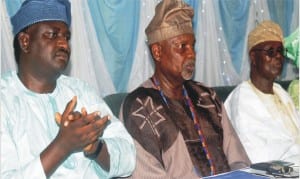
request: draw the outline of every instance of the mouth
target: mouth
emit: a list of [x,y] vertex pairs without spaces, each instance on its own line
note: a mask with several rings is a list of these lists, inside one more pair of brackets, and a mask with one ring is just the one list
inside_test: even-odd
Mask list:
[[68,53],[64,51],[58,51],[55,55],[55,57],[59,60],[67,62],[69,58],[69,53]]
[[189,72],[194,72],[195,66],[195,62],[193,61],[188,61],[188,62],[184,64],[184,69],[188,71]]
[[182,74],[183,79],[187,80],[191,79],[194,73],[195,68],[195,64],[194,60],[191,60],[187,61],[185,64],[184,62]]
[[283,67],[283,63],[281,62],[276,62],[278,63],[274,63],[274,67],[277,68],[282,68]]

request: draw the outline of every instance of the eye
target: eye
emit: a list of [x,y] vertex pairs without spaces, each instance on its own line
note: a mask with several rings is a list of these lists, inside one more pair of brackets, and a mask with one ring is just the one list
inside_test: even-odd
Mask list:
[[59,37],[63,37],[65,40],[69,41],[71,37],[71,34],[69,33],[60,33],[57,31],[47,31],[49,32],[45,32],[44,35],[46,38],[51,39],[55,39]]
[[182,51],[186,48],[186,44],[184,43],[176,43],[175,45],[177,49]]
[[266,51],[268,56],[270,57],[274,57],[276,55],[274,50],[275,49],[271,48],[267,50]]
[[57,34],[59,33],[50,31],[45,33],[44,32],[44,36],[49,39],[54,39],[59,35]]
[[277,51],[279,53],[283,56],[286,56],[287,50],[288,49],[282,48],[278,48]]
[[269,50],[264,50],[266,51],[268,56],[271,57],[275,57],[277,54],[278,53],[282,56],[286,56],[287,50],[285,48],[279,47],[281,48],[277,48],[276,50],[273,48],[267,49]]
[[186,46],[186,44],[185,43],[181,43],[180,45],[179,43],[179,47],[180,49],[184,49]]
[[71,34],[69,33],[68,32],[65,36],[65,37],[68,42],[71,38]]

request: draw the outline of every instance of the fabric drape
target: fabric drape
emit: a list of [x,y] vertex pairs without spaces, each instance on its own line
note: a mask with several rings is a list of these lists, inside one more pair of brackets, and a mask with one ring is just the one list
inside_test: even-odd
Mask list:
[[[97,89],[102,96],[118,92],[127,92],[133,90],[152,75],[154,67],[148,48],[144,31],[154,14],[155,7],[159,0],[70,0],[72,5],[72,36],[71,43],[72,49],[71,62],[65,73],[79,78],[89,83]],[[291,34],[299,25],[299,0],[294,0],[184,0],[194,8],[195,12],[193,21],[196,38],[196,71],[194,79],[210,86],[236,85],[249,77],[249,67],[247,47],[247,35],[259,20],[271,19],[281,25],[285,35]],[[16,68],[13,51],[11,26],[9,17],[13,15],[24,0],[2,0],[0,9],[1,15],[1,73]],[[279,80],[289,80],[298,77],[298,72],[290,61],[286,60],[284,71]]]

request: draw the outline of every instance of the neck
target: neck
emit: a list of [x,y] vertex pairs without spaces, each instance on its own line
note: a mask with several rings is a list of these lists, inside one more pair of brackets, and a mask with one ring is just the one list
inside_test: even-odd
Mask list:
[[19,72],[18,75],[18,76],[20,80],[24,85],[25,87],[34,92],[39,93],[49,93],[53,92],[56,86],[56,82],[57,78],[53,79],[51,79],[40,77],[34,76],[30,74],[26,73]]
[[179,100],[183,99],[182,89],[183,83],[184,82],[180,82],[173,80],[172,81],[167,78],[166,77],[161,75],[156,75],[156,74],[152,77],[154,78],[158,81],[160,88],[163,91],[164,95],[168,97],[169,98]]
[[259,90],[264,93],[269,94],[274,94],[273,87],[273,81],[261,79],[259,80],[254,79],[256,78],[251,78],[251,83]]

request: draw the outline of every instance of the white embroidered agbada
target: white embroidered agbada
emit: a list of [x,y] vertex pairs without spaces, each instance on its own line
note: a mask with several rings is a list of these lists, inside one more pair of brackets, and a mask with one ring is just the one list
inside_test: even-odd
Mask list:
[[[279,84],[275,83],[273,85],[274,95],[266,94],[259,91],[252,85],[250,81],[245,81],[234,89],[225,101],[225,107],[229,117],[252,163],[274,160],[282,160],[292,162],[298,165],[300,164],[300,119],[296,110],[295,106],[290,97],[287,93]],[[280,110],[276,109],[277,105],[285,107]]]
[[59,129],[54,116],[56,112],[63,113],[66,105],[73,96],[77,96],[77,103],[75,111],[80,111],[81,107],[86,107],[88,112],[98,110],[103,115],[111,115],[110,123],[105,129],[100,139],[105,140],[110,157],[110,169],[108,172],[94,161],[84,157],[83,152],[74,152],[55,170],[50,179],[87,179],[110,178],[117,176],[129,176],[135,167],[135,149],[132,138],[119,120],[114,116],[107,105],[94,89],[85,82],[68,76],[62,75],[58,78],[54,91],[50,93],[36,93],[26,88],[20,80],[15,70],[2,75],[0,81],[0,95],[1,99],[0,112],[1,154],[1,169],[0,178],[29,179],[47,179],[40,158],[40,154],[53,140],[57,134]]

